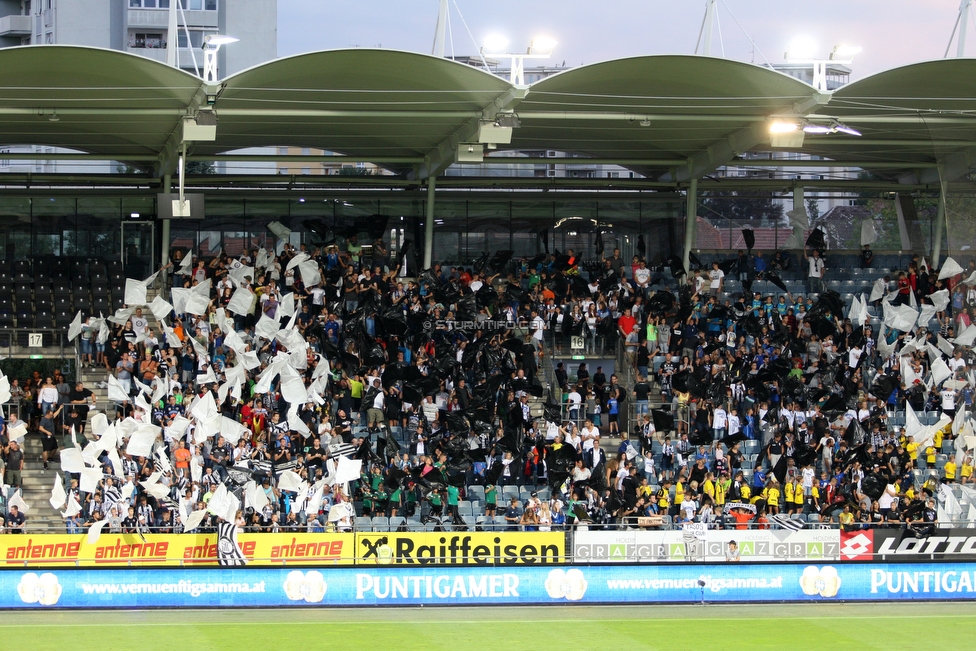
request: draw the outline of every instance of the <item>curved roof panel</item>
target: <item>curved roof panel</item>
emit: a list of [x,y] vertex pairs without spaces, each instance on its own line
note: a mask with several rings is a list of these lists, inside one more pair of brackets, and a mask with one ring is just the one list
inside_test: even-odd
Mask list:
[[227,151],[244,147],[284,145],[311,147],[366,156],[414,156],[426,154],[466,121],[481,115],[482,109],[512,88],[508,82],[471,66],[436,57],[401,51],[356,48],[309,53],[272,61],[244,71],[225,80],[216,107],[220,120],[217,142],[197,150]]
[[810,86],[784,74],[750,64],[710,57],[665,55],[637,57],[599,63],[569,70],[535,83],[519,108],[522,125],[513,138],[512,147],[526,149],[556,148],[547,143],[559,140],[565,149],[602,157],[624,154],[628,157],[658,159],[687,158],[736,131],[766,120],[770,114],[791,110],[816,94]]
[[43,45],[0,49],[0,143],[9,145],[28,144],[66,147],[93,153],[130,154],[156,154],[172,133],[179,120],[201,88],[201,79],[156,61],[118,51],[86,47]]
[[976,146],[976,59],[944,59],[909,65],[882,72],[847,85],[834,92],[830,104],[822,110],[862,133],[862,137],[842,140],[827,138],[808,138],[803,150],[840,160],[901,161],[907,164],[922,162],[930,163]]
[[[884,72],[848,85],[828,96],[787,75],[752,64],[701,56],[644,56],[604,62],[569,70],[522,89],[470,65],[410,52],[358,48],[310,53],[264,63],[223,80],[214,105],[218,118],[216,142],[193,142],[191,153],[205,156],[252,147],[287,146],[321,149],[379,162],[424,160],[423,170],[436,174],[452,162],[456,143],[477,141],[479,120],[514,108],[522,124],[513,130],[511,143],[498,148],[531,151],[555,150],[617,162],[646,173],[676,170],[670,178],[700,176],[744,152],[769,150],[766,122],[777,114],[824,124],[842,122],[864,133],[860,138],[846,134],[807,135],[799,151],[841,161],[882,161],[904,165],[891,173],[899,174],[920,162],[951,161],[956,170],[965,172],[976,158],[976,59],[956,59],[921,63]],[[125,161],[126,156],[158,156],[179,132],[180,117],[195,112],[205,93],[202,80],[153,60],[117,51],[71,46],[29,46],[0,49],[0,145],[38,145],[64,147]]]

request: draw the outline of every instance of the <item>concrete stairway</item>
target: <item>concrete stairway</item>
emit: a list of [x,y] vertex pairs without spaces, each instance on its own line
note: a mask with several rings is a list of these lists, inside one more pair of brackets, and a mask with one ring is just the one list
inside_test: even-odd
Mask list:
[[50,469],[44,471],[41,456],[42,449],[40,437],[37,433],[29,433],[25,439],[25,464],[23,474],[23,498],[30,508],[27,514],[27,530],[32,533],[64,533],[64,524],[59,512],[52,508],[49,501],[55,478],[60,472],[60,462],[56,459],[49,461]]

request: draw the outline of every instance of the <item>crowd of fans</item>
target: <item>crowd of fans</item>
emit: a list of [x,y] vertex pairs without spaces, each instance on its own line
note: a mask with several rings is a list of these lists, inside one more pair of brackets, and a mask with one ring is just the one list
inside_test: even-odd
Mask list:
[[[32,435],[42,436],[45,467],[60,448],[66,483],[67,529],[75,532],[107,519],[107,531],[183,531],[186,514],[205,509],[219,488],[229,489],[241,502],[234,519],[244,530],[350,530],[362,516],[400,517],[451,526],[489,526],[544,530],[577,522],[600,525],[700,521],[736,526],[769,526],[770,516],[801,514],[850,526],[931,522],[940,484],[972,482],[971,452],[955,446],[973,402],[971,342],[962,337],[976,311],[975,263],[945,278],[915,262],[893,282],[882,271],[869,300],[855,311],[824,287],[824,251],[803,249],[811,291],[804,296],[788,294],[778,276],[793,264],[790,253],[740,252],[738,258],[686,271],[676,262],[655,269],[639,257],[625,265],[619,251],[586,265],[572,251],[522,260],[481,260],[471,267],[436,266],[409,280],[401,275],[402,256],[390,256],[379,241],[362,248],[353,237],[339,244],[200,259],[178,250],[167,267],[175,290],[154,301],[138,300],[109,319],[87,318],[76,332],[82,363],[107,370],[109,397],[119,409],[94,431],[85,429],[92,393],[57,376],[11,383]],[[619,340],[637,377],[626,387],[618,375],[555,364],[551,388],[542,370],[575,336],[584,336],[590,349],[614,350]],[[1,438],[7,484],[19,485],[24,451],[10,435],[10,417]],[[916,303],[931,319],[891,328],[889,310]],[[359,480],[334,482],[342,457],[362,461]],[[152,452],[133,454],[133,434],[151,427]],[[84,448],[85,472],[64,463],[64,449]],[[747,290],[758,280],[768,280],[782,291],[764,294]],[[723,299],[729,278],[744,290]],[[198,528],[212,531],[217,517],[208,513]],[[940,422],[929,429],[901,413]],[[116,430],[103,445],[107,422]]]

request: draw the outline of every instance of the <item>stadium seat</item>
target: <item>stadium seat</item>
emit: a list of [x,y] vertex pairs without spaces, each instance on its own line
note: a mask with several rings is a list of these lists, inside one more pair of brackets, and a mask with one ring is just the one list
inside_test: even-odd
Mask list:
[[372,527],[372,521],[370,517],[363,517],[361,516],[356,518],[355,525],[356,531],[367,532],[371,531]]
[[54,318],[56,328],[67,328],[70,324],[74,317],[69,311],[57,309]]
[[65,280],[56,280],[52,282],[52,290],[55,297],[59,297],[70,298],[71,290],[71,284]]
[[401,526],[405,526],[407,522],[405,518],[401,516],[394,516],[389,518],[389,530],[392,532],[399,530]]
[[390,519],[386,517],[382,516],[373,517],[371,522],[372,530],[376,532],[388,532],[390,529]]
[[54,319],[50,310],[48,309],[35,309],[34,321],[35,327],[42,328],[52,328],[54,325]]

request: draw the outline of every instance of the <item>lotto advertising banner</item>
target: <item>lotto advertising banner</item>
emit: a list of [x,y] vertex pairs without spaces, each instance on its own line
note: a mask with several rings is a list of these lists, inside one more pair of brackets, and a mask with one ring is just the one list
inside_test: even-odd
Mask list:
[[[131,534],[102,534],[95,544],[88,544],[86,535],[42,534],[0,536],[0,553],[4,566],[48,567],[69,566],[200,566],[217,565],[217,534],[149,534],[142,536]],[[256,534],[239,533],[238,544],[251,565],[313,564],[324,565],[352,565],[354,560],[355,534],[306,534],[302,533]]]
[[686,530],[656,531],[582,531],[575,533],[573,546],[575,563],[606,563],[721,562],[730,557],[730,542],[735,542],[735,552],[741,561],[777,561],[812,562],[837,561],[840,555],[840,536],[838,530],[803,530],[794,532],[783,530],[713,530],[702,527],[693,527]]
[[906,561],[923,562],[936,560],[975,562],[976,558],[976,529],[961,529],[935,528],[930,535],[916,536],[911,530],[897,529],[875,529],[840,533],[841,547],[841,559],[847,561]]
[[565,562],[565,534],[560,532],[464,532],[390,533],[356,534],[356,564],[428,565],[490,565],[557,564]]
[[0,605],[1,609],[236,607],[406,605],[439,605],[652,603],[937,600],[976,599],[976,564],[747,564],[725,563],[700,565],[611,565],[564,567],[523,566],[501,567],[410,567],[336,568],[326,571],[279,568],[65,569],[51,568],[47,571],[0,570]]

